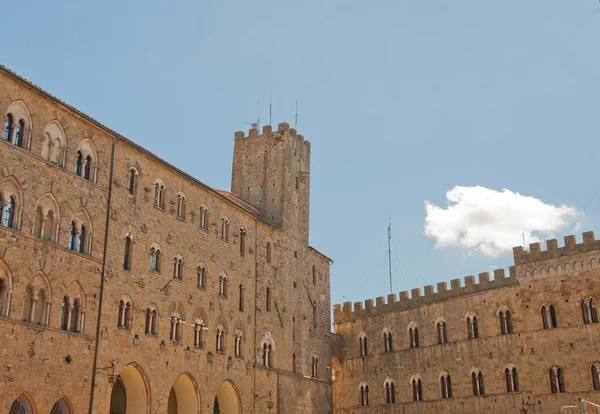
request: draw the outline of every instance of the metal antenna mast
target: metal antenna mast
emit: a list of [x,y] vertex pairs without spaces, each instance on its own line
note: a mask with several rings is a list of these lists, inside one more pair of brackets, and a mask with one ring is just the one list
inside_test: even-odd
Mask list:
[[295,121],[295,125],[294,129],[298,130],[297,129],[298,113],[298,100],[296,97],[296,106]]
[[272,125],[272,87],[270,84],[270,97],[269,114],[269,125]]
[[391,254],[391,215],[389,216],[388,235],[388,254],[389,272],[390,292],[392,295],[393,293],[392,280],[392,275]]

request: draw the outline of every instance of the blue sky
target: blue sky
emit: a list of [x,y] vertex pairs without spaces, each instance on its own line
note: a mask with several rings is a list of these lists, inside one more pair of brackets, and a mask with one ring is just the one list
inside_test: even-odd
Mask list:
[[[459,241],[436,247],[436,238],[425,235],[426,201],[446,210],[446,192],[459,185],[471,196],[473,186],[485,187],[493,197],[475,200],[477,238],[494,237],[499,227],[519,242],[521,224],[527,227],[532,208],[520,208],[520,202],[493,202],[503,188],[557,207],[569,206],[571,214],[551,216],[538,228],[526,229],[531,239],[553,233],[561,238],[578,216],[581,230],[600,230],[600,194],[581,212],[600,183],[597,165],[600,134],[600,5],[597,0],[411,1],[241,1],[203,2],[111,1],[13,2],[3,5],[3,40],[1,63],[217,189],[229,189],[234,133],[256,119],[259,99],[261,124],[268,124],[269,91],[272,87],[273,125],[284,120],[293,125],[295,100],[299,99],[299,132],[312,142],[311,244],[336,260],[332,268],[332,303],[377,297],[388,293],[385,257],[388,215],[392,215],[394,292],[512,265],[512,253],[500,245],[493,256]],[[433,233],[462,237],[474,222],[468,206],[457,203],[459,221],[438,214]]]

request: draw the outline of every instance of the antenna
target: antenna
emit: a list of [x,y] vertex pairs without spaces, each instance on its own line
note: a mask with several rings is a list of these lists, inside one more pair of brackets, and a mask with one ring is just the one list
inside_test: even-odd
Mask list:
[[247,125],[250,125],[252,129],[260,130],[260,111],[259,100],[257,100],[257,117],[256,122],[249,123],[247,122],[243,124]]
[[297,129],[298,115],[298,98],[296,98],[296,104],[295,121],[295,125],[294,129],[298,130]]
[[522,234],[523,242],[523,246],[524,250],[526,248],[525,239],[524,232]]
[[391,256],[391,215],[389,216],[388,235],[388,253],[389,273],[390,291],[391,295],[393,293],[392,282],[392,277]]
[[270,101],[269,108],[269,125],[272,125],[272,85],[270,85],[270,98],[269,103]]

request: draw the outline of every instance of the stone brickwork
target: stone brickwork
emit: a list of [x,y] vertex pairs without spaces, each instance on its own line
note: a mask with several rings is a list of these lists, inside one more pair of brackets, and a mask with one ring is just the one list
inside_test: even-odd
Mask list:
[[[565,247],[559,248],[556,240],[547,240],[547,250],[541,251],[539,243],[531,244],[527,252],[521,246],[514,249],[514,266],[507,277],[502,270],[494,271],[494,280],[486,273],[480,273],[478,284],[473,276],[467,276],[462,284],[460,280],[453,280],[449,290],[444,282],[438,284],[436,292],[432,286],[426,286],[423,295],[419,289],[400,293],[399,302],[395,295],[365,301],[334,306],[334,328],[340,344],[334,359],[334,404],[336,413],[507,413],[511,412],[558,413],[563,406],[577,404],[580,397],[600,404],[600,379],[594,384],[592,369],[594,365],[600,367],[600,329],[596,312],[590,310],[600,295],[600,242],[589,232],[583,234],[583,243],[577,244],[574,236],[564,237]],[[474,396],[472,374],[483,375],[484,395]],[[444,374],[451,377],[451,398],[443,398],[441,378]],[[421,379],[422,400],[414,402],[413,379]],[[410,328],[418,327],[418,347],[411,347]],[[389,402],[385,382],[394,384],[394,402]],[[392,332],[392,349],[385,350],[384,333]],[[360,337],[367,338],[367,355],[361,356]],[[362,386],[368,386],[368,406],[364,406]],[[446,324],[446,332],[441,342],[438,322]],[[477,334],[473,335],[472,324],[473,316],[477,316]],[[556,387],[552,388],[550,370],[554,370]],[[510,329],[506,324],[507,310],[511,320]],[[507,384],[506,368],[511,372]],[[553,305],[554,318],[549,309]]]
[[[126,393],[127,413],[212,413],[218,401],[220,412],[332,413],[330,305],[330,259],[308,245],[310,144],[283,122],[276,130],[236,132],[231,192],[216,191],[6,69],[0,67],[0,106],[5,126],[10,114],[13,124],[9,138],[0,141],[0,193],[6,210],[12,196],[16,205],[9,227],[0,216],[0,412],[6,412],[23,393],[36,412],[49,412],[61,398],[72,413],[119,411],[119,401]],[[151,269],[151,252],[160,251],[160,269]],[[199,286],[199,269],[205,269],[203,285]],[[24,132],[18,132],[18,120],[24,119]],[[162,192],[157,202],[157,187]]]

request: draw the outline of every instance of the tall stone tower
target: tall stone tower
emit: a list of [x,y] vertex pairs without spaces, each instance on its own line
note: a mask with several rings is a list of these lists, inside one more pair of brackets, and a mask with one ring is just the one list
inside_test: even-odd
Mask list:
[[261,136],[257,129],[251,129],[247,137],[240,131],[235,136],[231,192],[259,209],[261,218],[283,229],[292,230],[298,236],[297,243],[308,246],[310,179],[310,143],[307,141],[286,123],[279,123],[277,131],[272,131],[272,126],[265,126]]

